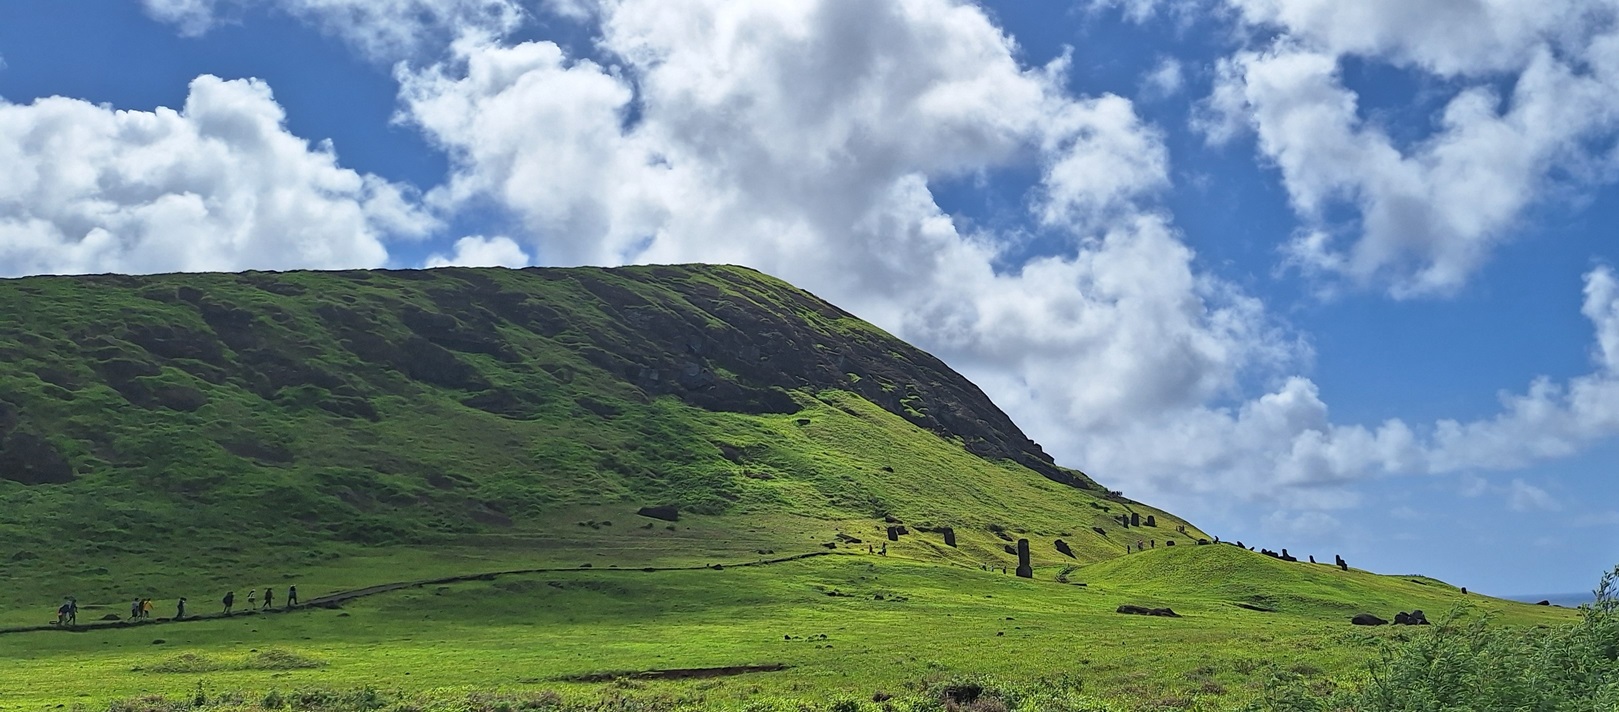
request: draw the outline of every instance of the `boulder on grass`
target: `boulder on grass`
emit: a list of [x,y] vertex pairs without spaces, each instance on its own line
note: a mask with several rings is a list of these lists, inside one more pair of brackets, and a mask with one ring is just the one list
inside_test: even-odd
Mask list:
[[663,505],[659,506],[648,506],[640,508],[636,513],[640,516],[647,517],[671,522],[678,521],[678,507],[671,505]]
[[1351,623],[1355,625],[1368,626],[1378,626],[1387,625],[1388,621],[1371,614],[1363,613],[1355,616],[1351,619]]
[[1116,613],[1132,615],[1141,615],[1163,617],[1182,617],[1168,608],[1153,608],[1126,604],[1120,606],[1116,609]]

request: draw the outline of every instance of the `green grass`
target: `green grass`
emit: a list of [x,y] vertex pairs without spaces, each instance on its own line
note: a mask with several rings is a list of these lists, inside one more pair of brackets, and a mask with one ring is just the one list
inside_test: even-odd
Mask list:
[[[197,688],[251,691],[361,687],[434,694],[489,690],[597,695],[612,684],[565,683],[562,678],[593,673],[785,663],[790,670],[697,681],[635,683],[653,691],[699,692],[708,705],[740,708],[750,701],[913,691],[927,679],[977,674],[1025,684],[1059,675],[1082,681],[1086,694],[1127,706],[1149,699],[1187,698],[1217,710],[1251,699],[1277,671],[1319,679],[1355,675],[1384,641],[1411,636],[1412,628],[1364,629],[1319,609],[1261,613],[1233,606],[1249,597],[1246,590],[1177,589],[1137,579],[1141,569],[1229,566],[1232,559],[1264,558],[1232,547],[1211,546],[1133,555],[1143,565],[1121,578],[1091,575],[1085,587],[1056,583],[1054,569],[1042,569],[1035,580],[891,556],[843,555],[756,568],[650,573],[591,569],[419,588],[357,600],[341,609],[70,634],[50,632],[0,636],[0,709],[36,709],[56,704],[92,704],[147,694],[182,696]],[[1368,608],[1390,618],[1378,595],[1400,607],[1441,611],[1465,601],[1515,626],[1567,622],[1570,612],[1506,602],[1356,572],[1338,590],[1361,599],[1328,608]],[[1168,604],[1184,617],[1173,619],[1118,615],[1113,609],[1124,603]],[[272,649],[319,667],[256,667],[238,662]],[[1339,572],[1302,570],[1279,590],[1304,594]]]

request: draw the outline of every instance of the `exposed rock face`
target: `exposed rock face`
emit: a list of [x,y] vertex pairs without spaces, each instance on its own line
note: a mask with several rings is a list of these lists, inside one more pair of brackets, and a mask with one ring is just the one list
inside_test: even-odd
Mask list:
[[1177,618],[1181,616],[1169,608],[1153,608],[1127,604],[1117,607],[1116,612],[1120,614],[1153,616],[1164,617],[1172,617]]
[[640,508],[637,512],[638,515],[661,520],[673,522],[678,521],[679,516],[678,507],[667,505],[661,505],[659,506],[648,506]]
[[69,461],[48,441],[36,435],[21,430],[21,413],[11,404],[0,401],[0,478],[28,485],[61,484],[73,481],[76,476]]

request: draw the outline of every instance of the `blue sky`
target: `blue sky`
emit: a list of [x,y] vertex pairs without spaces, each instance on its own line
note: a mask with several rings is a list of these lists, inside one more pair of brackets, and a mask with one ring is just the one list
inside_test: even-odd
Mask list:
[[745,263],[793,281],[936,353],[978,383],[1060,461],[1232,538],[1391,572],[1420,572],[1500,595],[1583,590],[1618,560],[1619,288],[1614,274],[1619,122],[1619,10],[1613,2],[1106,0],[1070,3],[824,0],[763,4],[717,0],[90,0],[0,4],[0,162],[0,274],[712,261]]

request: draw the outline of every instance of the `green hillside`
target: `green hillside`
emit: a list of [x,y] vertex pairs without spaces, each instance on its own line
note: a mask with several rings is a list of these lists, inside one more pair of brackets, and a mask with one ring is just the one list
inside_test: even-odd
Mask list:
[[[1008,541],[1031,536],[1039,561],[1069,560],[1052,543],[1062,537],[1080,562],[1116,556],[1132,541],[1202,536],[1167,513],[1109,495],[1080,472],[1057,467],[970,383],[927,354],[800,290],[743,267],[680,266],[597,269],[476,270],[27,278],[0,283],[0,507],[18,515],[0,520],[0,573],[19,584],[0,594],[9,606],[73,595],[122,599],[132,590],[172,593],[178,576],[202,591],[339,567],[334,584],[349,584],[357,552],[374,562],[392,550],[419,568],[425,551],[444,553],[451,569],[470,557],[510,565],[621,553],[631,563],[817,547],[843,534],[869,543],[897,523],[908,532],[894,548],[967,564],[1009,566]],[[674,526],[634,515],[648,505],[677,505],[683,518]],[[1114,519],[1132,512],[1157,519],[1157,528],[1128,529]],[[943,546],[942,526],[958,531],[958,548]]]
[[[121,710],[468,710],[903,709],[996,712],[939,696],[985,675],[1029,691],[1015,709],[1232,709],[1248,702],[1278,673],[1305,677],[1312,686],[1351,685],[1383,643],[1408,639],[1411,629],[1351,627],[1348,616],[1469,605],[1510,626],[1561,625],[1571,612],[1465,595],[1437,581],[1281,561],[1223,544],[1173,514],[1128,499],[1053,461],[975,386],[936,359],[812,295],[749,269],[718,266],[655,266],[614,269],[469,269],[30,278],[0,281],[0,710],[89,706]],[[308,606],[288,613],[218,616],[222,593],[296,584]],[[77,634],[44,623],[66,595],[82,604]],[[135,596],[159,600],[156,621],[118,624]],[[714,679],[643,681],[618,674],[694,669]],[[1033,580],[1013,577],[1018,539],[1031,541]],[[1174,608],[1178,618],[1118,614],[1120,605]],[[169,621],[179,596],[191,599],[191,621]],[[678,515],[643,516],[644,507],[674,508]]]

